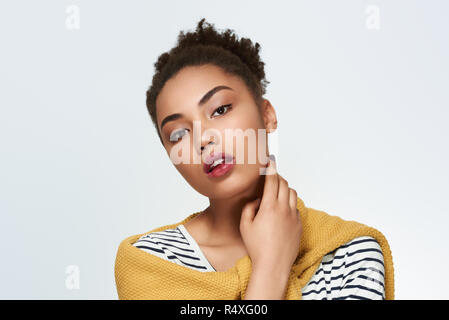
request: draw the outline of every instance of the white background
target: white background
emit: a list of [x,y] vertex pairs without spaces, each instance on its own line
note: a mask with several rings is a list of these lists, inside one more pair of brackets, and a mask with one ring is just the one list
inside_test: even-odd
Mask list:
[[[449,163],[448,143],[449,97],[449,4],[445,1],[177,1],[2,1],[0,5],[0,202],[1,224],[0,299],[117,299],[114,276],[115,255],[119,244],[125,237],[178,221],[208,205],[208,199],[194,191],[176,170],[162,147],[145,106],[145,92],[151,82],[157,57],[174,46],[179,30],[192,30],[203,16],[219,29],[230,28],[260,44],[269,83],[266,96],[276,109],[278,120],[278,168],[307,206],[375,227],[386,236],[394,256],[396,299],[447,299],[449,283],[448,217]],[[67,267],[73,265],[79,269],[79,289],[66,287]],[[79,11],[79,29],[71,29],[67,18],[73,13],[74,4]],[[379,10],[378,29],[372,29],[372,9]]]

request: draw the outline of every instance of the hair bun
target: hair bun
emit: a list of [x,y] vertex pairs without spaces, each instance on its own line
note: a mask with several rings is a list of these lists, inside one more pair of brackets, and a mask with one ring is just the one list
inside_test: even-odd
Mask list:
[[264,62],[261,61],[259,53],[261,47],[257,41],[254,45],[250,39],[242,37],[240,40],[233,29],[225,29],[222,34],[218,33],[213,24],[207,22],[205,18],[202,18],[197,24],[195,32],[186,32],[182,31],[179,33],[176,47],[169,53],[174,54],[185,49],[185,48],[200,45],[211,45],[219,47],[229,51],[240,58],[241,61],[246,64],[256,77],[260,81],[265,78],[264,66]]

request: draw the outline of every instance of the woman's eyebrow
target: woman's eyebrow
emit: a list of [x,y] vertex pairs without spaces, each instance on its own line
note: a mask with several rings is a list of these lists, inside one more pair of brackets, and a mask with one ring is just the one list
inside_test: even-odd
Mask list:
[[[217,92],[224,89],[233,90],[233,89],[227,86],[221,85],[219,85],[210,90],[202,97],[198,103],[198,107],[203,105]],[[168,116],[163,119],[161,123],[161,130],[167,122],[173,121],[184,117],[185,116],[181,113],[176,113]]]

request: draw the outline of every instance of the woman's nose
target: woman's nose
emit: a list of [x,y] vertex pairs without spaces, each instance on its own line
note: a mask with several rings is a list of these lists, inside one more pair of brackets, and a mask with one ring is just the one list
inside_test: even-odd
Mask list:
[[205,153],[205,150],[204,149],[208,146],[206,145],[213,144],[214,144],[214,141],[209,141],[209,142],[202,144],[201,149],[201,153],[202,155],[204,151]]
[[197,131],[200,135],[196,140],[200,147],[200,148],[196,150],[198,151],[200,155],[204,154],[204,152],[210,152],[207,149],[209,144],[219,144],[221,139],[221,132],[215,128],[213,128],[201,126],[201,130]]

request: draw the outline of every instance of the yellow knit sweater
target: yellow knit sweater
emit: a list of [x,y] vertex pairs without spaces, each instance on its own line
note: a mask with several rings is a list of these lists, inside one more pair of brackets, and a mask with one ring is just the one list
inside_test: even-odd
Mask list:
[[[248,255],[239,259],[233,267],[223,272],[202,272],[182,266],[148,253],[132,245],[142,236],[149,233],[173,228],[190,220],[201,212],[195,212],[180,222],[156,228],[148,232],[128,237],[121,242],[117,252],[115,264],[115,279],[119,299],[178,300],[236,300],[244,298],[251,272],[251,261]],[[298,197],[297,204],[303,228],[298,255],[292,267],[288,283],[285,299],[290,300],[297,300],[302,298],[301,290],[309,281],[319,266],[323,256],[349,241],[361,236],[371,236],[377,240],[381,247],[384,258],[385,284],[385,296],[387,300],[394,300],[394,272],[392,256],[388,242],[382,233],[373,228],[354,221],[347,221],[319,210],[305,207],[304,202]]]

